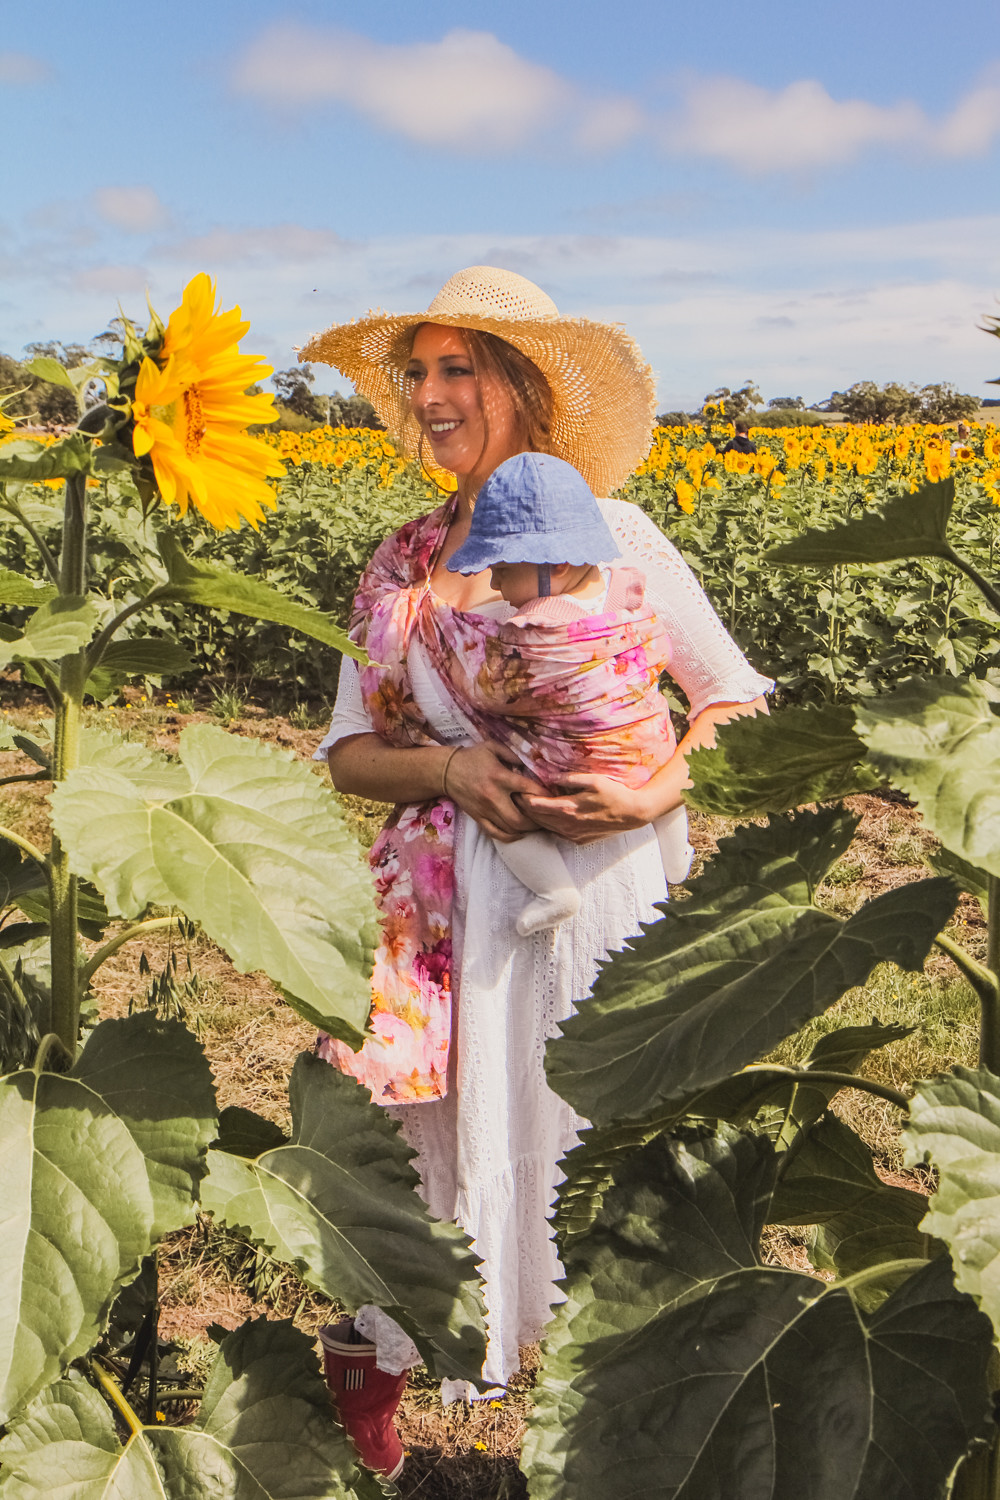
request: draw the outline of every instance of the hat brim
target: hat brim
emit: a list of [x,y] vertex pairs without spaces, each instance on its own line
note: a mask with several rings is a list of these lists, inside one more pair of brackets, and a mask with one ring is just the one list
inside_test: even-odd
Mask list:
[[593,525],[553,532],[523,533],[513,536],[470,536],[445,564],[447,570],[465,575],[480,573],[498,563],[568,564],[578,566],[610,562],[621,556],[611,536],[596,545]]
[[300,362],[324,362],[339,369],[373,405],[380,419],[399,441],[406,456],[417,456],[420,428],[413,414],[405,415],[405,386],[398,354],[403,334],[425,322],[492,333],[518,348],[545,374],[553,393],[552,453],[575,466],[596,495],[606,495],[620,486],[648,454],[655,416],[656,396],[653,373],[634,340],[618,325],[554,315],[536,319],[423,313],[396,315],[374,312],[362,319],[334,326],[313,337],[299,353]]

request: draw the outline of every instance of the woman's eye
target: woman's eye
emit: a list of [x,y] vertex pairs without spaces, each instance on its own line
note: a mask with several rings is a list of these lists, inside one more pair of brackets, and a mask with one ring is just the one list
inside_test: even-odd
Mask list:
[[462,377],[472,375],[471,368],[460,365],[453,365],[446,368],[446,373],[451,377]]
[[407,368],[404,372],[404,380],[407,384],[411,384],[422,378],[424,372],[418,368]]

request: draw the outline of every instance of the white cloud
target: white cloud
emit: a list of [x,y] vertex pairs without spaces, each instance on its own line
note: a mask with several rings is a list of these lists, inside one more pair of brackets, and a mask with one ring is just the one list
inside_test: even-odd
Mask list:
[[639,136],[656,141],[667,153],[712,158],[744,171],[805,170],[849,162],[870,149],[915,150],[946,157],[975,155],[988,149],[1000,131],[1000,70],[990,68],[947,114],[934,119],[911,99],[885,105],[862,99],[835,99],[818,79],[799,79],[773,91],[741,77],[681,77],[676,108],[665,111],[636,97],[592,94],[547,66],[523,57],[490,32],[459,29],[437,41],[387,45],[347,30],[290,23],[277,23],[260,33],[233,65],[232,82],[236,91],[287,108],[307,108],[326,102],[348,106],[382,129],[426,147],[451,149],[470,155],[518,151],[552,136],[571,149],[585,152],[617,150]]
[[[1000,215],[893,223],[877,228],[790,232],[779,228],[665,235],[389,235],[361,243],[340,240],[331,232],[289,223],[173,241],[148,250],[144,266],[115,261],[115,249],[82,248],[71,233],[44,241],[15,229],[0,275],[10,310],[5,310],[3,347],[13,352],[33,338],[84,339],[106,325],[120,297],[127,312],[144,322],[146,283],[154,306],[165,315],[176,305],[187,278],[202,269],[217,277],[221,306],[241,305],[252,326],[245,345],[283,369],[312,332],[380,306],[399,312],[424,308],[444,281],[463,265],[491,264],[518,270],[543,286],[564,314],[624,323],[658,374],[660,409],[692,409],[708,390],[753,376],[766,396],[787,391],[815,401],[857,379],[952,380],[964,390],[993,394],[984,383],[998,373],[997,342],[977,330],[984,315],[996,309],[995,245],[1000,241]],[[318,389],[346,388],[340,373],[317,366]]]
[[536,132],[548,128],[572,104],[573,88],[551,69],[525,59],[490,33],[461,29],[450,31],[440,41],[400,45],[377,42],[348,31],[284,23],[271,26],[254,41],[234,67],[233,82],[237,90],[275,104],[305,106],[322,102],[341,103],[355,108],[379,126],[424,145],[474,152],[505,150],[526,144]]
[[661,140],[668,150],[716,157],[739,169],[757,171],[812,168],[850,161],[872,147],[912,148],[946,156],[970,156],[987,150],[1000,130],[1000,82],[993,73],[961,99],[950,114],[934,121],[912,100],[884,106],[857,99],[835,100],[817,80],[800,80],[773,91],[739,78],[718,77],[689,80],[683,87],[681,109],[660,123]]
[[7,50],[0,50],[0,85],[21,86],[30,86],[44,82],[52,76],[52,70],[43,60],[24,53]]
[[128,294],[141,293],[145,288],[149,278],[145,268],[136,265],[104,264],[82,269],[72,275],[72,286],[81,292],[98,294],[106,298],[117,298]]
[[195,261],[207,266],[227,266],[262,260],[289,264],[321,261],[336,254],[345,243],[336,232],[293,224],[284,224],[241,230],[218,229],[164,247],[163,253],[170,259],[190,262]]
[[97,189],[93,195],[94,204],[101,218],[115,227],[134,233],[146,233],[162,227],[168,222],[169,216],[166,209],[152,188],[142,185],[130,186],[108,186]]

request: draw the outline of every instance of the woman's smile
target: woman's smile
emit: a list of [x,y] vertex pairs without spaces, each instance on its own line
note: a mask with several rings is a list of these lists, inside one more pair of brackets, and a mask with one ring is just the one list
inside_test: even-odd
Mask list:
[[516,425],[509,393],[496,390],[490,383],[479,379],[460,330],[427,322],[417,329],[405,373],[411,408],[430,445],[436,462],[456,475],[460,483],[481,470],[484,477],[517,447],[511,436]]

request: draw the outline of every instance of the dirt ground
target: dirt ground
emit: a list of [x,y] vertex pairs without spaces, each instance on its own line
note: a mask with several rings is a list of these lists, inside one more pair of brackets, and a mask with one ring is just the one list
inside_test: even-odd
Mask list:
[[[204,937],[169,941],[158,935],[121,949],[100,969],[94,987],[103,1015],[121,1015],[144,1003],[150,979],[172,963],[189,1023],[196,1026],[213,1068],[220,1106],[243,1105],[287,1125],[287,1079],[296,1055],[313,1044],[315,1031],[297,1017],[262,974],[238,974],[224,954]],[[303,1287],[297,1277],[203,1217],[193,1229],[171,1237],[158,1254],[162,1310],[160,1330],[178,1380],[200,1382],[208,1365],[210,1326],[234,1328],[249,1316],[292,1317],[309,1332],[341,1311]],[[403,1400],[400,1426],[410,1456],[400,1493],[435,1500],[490,1500],[527,1494],[516,1463],[538,1355],[535,1348],[524,1350],[524,1368],[504,1400],[442,1408],[436,1384],[425,1372],[417,1371]],[[825,889],[825,899],[840,910],[853,910],[861,900],[927,872],[921,856],[933,843],[906,802],[865,796],[850,800],[860,820],[857,838]],[[942,1008],[941,1033],[897,1045],[871,1066],[897,1084],[955,1061],[968,1061],[975,1020],[959,1025],[950,1002]],[[174,705],[138,701],[114,711],[94,711],[91,718],[170,752],[186,724],[220,720],[205,708],[182,714]],[[841,1094],[837,1106],[877,1148],[885,1180],[922,1185],[898,1172],[895,1111],[865,1094]],[[323,729],[294,723],[249,705],[226,728],[290,748],[308,761]],[[0,790],[0,818],[45,843],[47,822],[43,788],[27,784]],[[804,1241],[792,1231],[769,1231],[768,1259],[809,1270]],[[978,953],[984,946],[985,928],[976,902],[964,898],[956,920],[956,937]],[[955,972],[947,958],[934,957],[928,966],[926,996],[953,995]],[[692,835],[699,857],[707,857],[729,825],[696,815]],[[379,823],[378,807],[346,798],[347,809],[363,841],[370,844]],[[879,998],[903,1016],[928,1007],[921,994],[898,986]],[[859,1019],[869,1019],[875,1002],[868,996],[840,1002],[841,1022],[859,1005]],[[22,756],[0,755],[2,774],[32,769]],[[28,701],[9,715],[27,727],[38,712]],[[180,1420],[191,1408],[178,1404],[168,1420]],[[895,1019],[880,1002],[880,1019]]]

